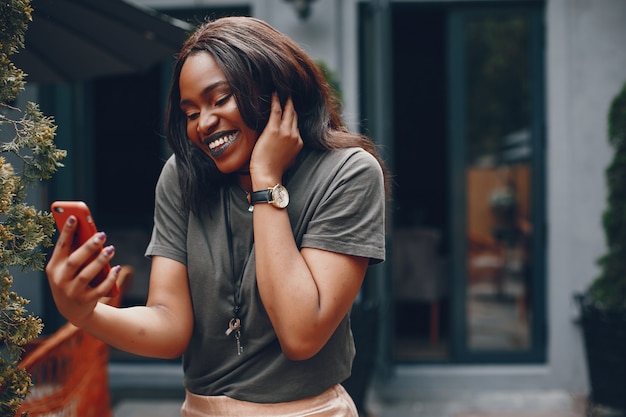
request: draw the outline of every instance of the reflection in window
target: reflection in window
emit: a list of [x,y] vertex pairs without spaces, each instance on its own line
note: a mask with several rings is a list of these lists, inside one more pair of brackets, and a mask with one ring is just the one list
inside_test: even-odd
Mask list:
[[530,249],[532,233],[529,219],[531,172],[530,168],[531,140],[529,132],[530,112],[529,23],[524,17],[491,17],[469,19],[466,28],[466,96],[467,144],[466,163],[468,251],[467,256],[467,346],[473,350],[523,350],[531,347],[529,305],[531,295],[530,276]]

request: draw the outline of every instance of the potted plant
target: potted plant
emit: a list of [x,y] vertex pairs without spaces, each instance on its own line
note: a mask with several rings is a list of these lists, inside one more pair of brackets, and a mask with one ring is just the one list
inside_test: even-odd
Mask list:
[[614,157],[606,171],[608,194],[607,205],[602,218],[608,251],[598,261],[600,273],[584,294],[577,296],[581,312],[581,316],[591,388],[590,399],[592,403],[620,410],[626,411],[626,83],[620,92],[614,99],[610,108],[608,120],[608,135],[609,141],[614,150]]
[[13,416],[32,385],[30,377],[26,371],[18,367],[25,345],[39,335],[43,326],[41,320],[28,312],[26,308],[28,301],[11,290],[14,268],[25,270],[42,270],[45,259],[43,248],[51,246],[51,237],[54,232],[53,221],[49,213],[38,210],[26,201],[28,187],[50,177],[60,165],[59,161],[65,156],[65,152],[57,149],[53,142],[56,128],[52,119],[43,115],[36,104],[28,103],[23,111],[14,106],[15,99],[24,88],[24,74],[12,64],[10,57],[23,45],[24,33],[31,18],[30,0],[4,0],[0,6],[0,91],[0,302],[0,416]]

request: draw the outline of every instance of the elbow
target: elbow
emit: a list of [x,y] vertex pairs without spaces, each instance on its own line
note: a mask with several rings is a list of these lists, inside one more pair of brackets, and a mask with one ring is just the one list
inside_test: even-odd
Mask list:
[[186,350],[191,338],[191,333],[187,334],[180,334],[178,337],[174,336],[165,340],[158,351],[157,351],[155,356],[159,359],[176,359],[182,356]]
[[174,360],[179,358],[182,357],[183,352],[178,353],[180,354],[163,355],[155,359],[168,360]]
[[320,350],[314,350],[298,348],[291,348],[287,349],[282,347],[283,354],[291,361],[302,361],[307,360],[311,358],[317,354]]
[[184,346],[183,348],[169,349],[166,351],[161,352],[161,354],[158,359],[162,359],[167,360],[176,359],[182,356],[186,349]]
[[186,349],[186,346],[182,346],[182,344],[174,343],[164,344],[157,345],[157,344],[150,346],[147,350],[141,351],[137,351],[137,354],[144,356],[153,358],[158,359],[167,360],[176,359],[182,356]]
[[280,340],[281,349],[283,353],[289,360],[296,361],[301,361],[309,359],[316,355],[322,349],[323,345],[315,342],[316,341],[309,341],[301,339],[292,339],[290,340]]

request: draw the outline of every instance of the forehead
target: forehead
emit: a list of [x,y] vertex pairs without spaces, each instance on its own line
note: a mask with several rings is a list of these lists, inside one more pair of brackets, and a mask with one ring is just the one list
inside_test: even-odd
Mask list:
[[206,52],[198,52],[187,57],[181,69],[179,80],[179,85],[181,96],[185,93],[191,93],[196,90],[201,91],[207,87],[218,82],[224,82],[226,78],[223,72],[212,55]]

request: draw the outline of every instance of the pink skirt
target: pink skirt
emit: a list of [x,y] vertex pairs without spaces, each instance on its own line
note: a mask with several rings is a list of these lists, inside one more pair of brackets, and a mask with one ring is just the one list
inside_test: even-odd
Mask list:
[[352,399],[341,385],[337,385],[317,396],[289,402],[267,404],[242,401],[223,396],[206,396],[196,395],[187,391],[185,400],[182,406],[181,417],[295,417],[358,417],[357,409]]

